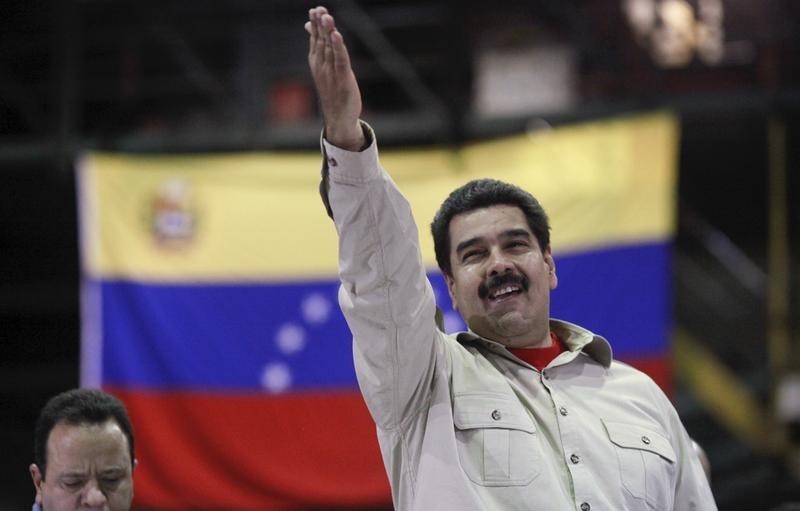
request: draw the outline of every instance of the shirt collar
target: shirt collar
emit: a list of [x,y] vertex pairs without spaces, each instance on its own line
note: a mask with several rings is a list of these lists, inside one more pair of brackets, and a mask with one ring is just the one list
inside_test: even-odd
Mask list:
[[[582,351],[605,367],[609,367],[613,358],[611,346],[606,339],[580,326],[564,321],[550,318],[550,327],[567,347],[569,351]],[[507,353],[505,346],[497,342],[483,338],[471,331],[457,333],[456,338],[460,344],[480,344],[496,353]]]

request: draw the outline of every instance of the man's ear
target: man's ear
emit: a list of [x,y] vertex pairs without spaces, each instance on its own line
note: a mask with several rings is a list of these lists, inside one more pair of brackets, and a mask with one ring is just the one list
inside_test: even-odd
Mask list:
[[38,466],[34,463],[29,466],[29,471],[31,475],[33,483],[35,487],[36,491],[35,502],[40,505],[42,504],[42,485],[44,480],[44,476],[41,472]]
[[549,269],[549,286],[551,290],[555,289],[557,287],[558,281],[555,262],[550,249],[548,246],[544,253],[544,258],[545,262]]
[[455,294],[455,287],[456,285],[454,279],[450,276],[444,273],[444,277],[447,284],[448,290],[449,295],[451,300],[452,306],[455,311],[458,311],[458,305],[456,301]]

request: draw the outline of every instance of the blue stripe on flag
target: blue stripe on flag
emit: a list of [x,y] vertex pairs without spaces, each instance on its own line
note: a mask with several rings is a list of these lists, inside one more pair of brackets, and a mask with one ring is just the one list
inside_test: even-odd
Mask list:
[[665,242],[611,248],[556,257],[558,288],[551,294],[551,316],[578,324],[608,339],[612,346],[615,358],[633,358],[659,356],[666,356],[668,352],[669,317],[671,312],[670,273],[670,263],[671,243]]
[[[293,283],[203,284],[159,284],[101,280],[103,339],[103,381],[104,385],[164,389],[280,391],[333,388],[356,389],[351,350],[351,337],[337,303],[338,282],[332,280]],[[666,355],[669,244],[651,244],[565,255],[556,259],[559,286],[553,293],[551,315],[582,325],[610,339],[616,358]],[[444,280],[438,272],[431,273],[431,280],[445,317],[447,331],[463,330],[463,323],[451,309]]]
[[265,284],[161,285],[117,281],[102,283],[103,317],[103,379],[105,384],[115,385],[168,388],[266,389],[280,392],[292,389],[328,387],[355,387],[350,336],[336,301],[338,283],[332,282],[307,282],[300,284]]

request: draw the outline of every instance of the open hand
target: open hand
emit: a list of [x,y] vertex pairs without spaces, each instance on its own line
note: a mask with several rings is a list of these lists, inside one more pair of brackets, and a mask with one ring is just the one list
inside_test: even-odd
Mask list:
[[362,106],[360,91],[354,74],[351,67],[349,55],[341,34],[335,27],[335,21],[325,7],[317,7],[309,10],[309,20],[304,26],[309,35],[309,48],[308,61],[319,99],[325,126],[325,136],[329,142],[344,149],[355,151],[363,147],[365,139],[359,122]]

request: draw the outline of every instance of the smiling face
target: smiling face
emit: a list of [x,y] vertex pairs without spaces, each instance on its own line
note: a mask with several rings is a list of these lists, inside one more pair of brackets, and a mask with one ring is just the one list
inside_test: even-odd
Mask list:
[[31,465],[30,470],[37,491],[36,500],[42,505],[43,511],[81,511],[86,510],[129,511],[133,495],[132,466],[126,436],[114,420],[110,419],[103,423],[74,425],[61,422],[52,429],[48,437],[46,474],[41,474],[36,464]]
[[454,305],[474,333],[511,347],[536,346],[548,346],[550,342],[549,331],[549,314],[550,292],[557,284],[554,262],[549,247],[542,249],[530,228],[522,211],[516,206],[496,205],[455,215],[449,223],[451,276],[446,276],[449,292]]

